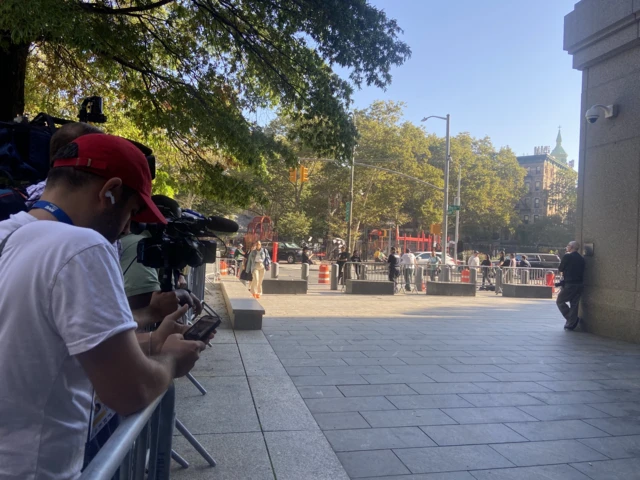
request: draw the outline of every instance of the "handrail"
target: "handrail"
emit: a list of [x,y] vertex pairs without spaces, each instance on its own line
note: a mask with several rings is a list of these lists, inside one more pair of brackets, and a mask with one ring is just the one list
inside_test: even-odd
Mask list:
[[152,402],[151,404],[141,411],[124,418],[105,444],[91,461],[87,467],[82,473],[79,480],[111,480],[123,462],[141,432],[145,427],[166,393],[166,392]]

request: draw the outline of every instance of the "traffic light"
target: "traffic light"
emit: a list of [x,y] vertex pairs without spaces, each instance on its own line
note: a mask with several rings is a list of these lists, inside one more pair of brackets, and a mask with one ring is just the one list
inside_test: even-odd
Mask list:
[[430,227],[430,233],[436,235],[441,235],[442,233],[442,225],[438,223],[432,223]]
[[297,179],[297,169],[295,168],[290,168],[289,171],[289,178],[290,182],[295,183],[296,183]]
[[308,168],[301,166],[300,169],[300,176],[301,182],[308,182]]

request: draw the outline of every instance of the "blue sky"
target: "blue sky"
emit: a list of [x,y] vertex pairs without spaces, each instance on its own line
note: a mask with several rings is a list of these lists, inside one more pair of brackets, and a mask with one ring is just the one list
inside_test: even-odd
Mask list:
[[[364,108],[375,100],[392,100],[406,103],[405,118],[417,124],[425,116],[451,114],[451,134],[466,131],[477,137],[489,136],[496,147],[509,145],[517,155],[532,154],[534,146],[548,145],[554,148],[558,125],[562,125],[563,145],[570,159],[578,159],[580,110],[581,72],[572,69],[571,56],[563,50],[563,19],[573,8],[577,0],[369,0],[373,4],[397,20],[404,33],[401,38],[413,49],[411,59],[402,66],[393,69],[393,83],[384,91],[370,86],[355,92],[354,99],[356,108]],[[428,130],[444,137],[445,123],[433,118],[425,124]]]

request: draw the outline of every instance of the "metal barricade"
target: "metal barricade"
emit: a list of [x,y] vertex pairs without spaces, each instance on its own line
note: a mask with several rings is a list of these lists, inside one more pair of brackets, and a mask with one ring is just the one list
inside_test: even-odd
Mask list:
[[[346,284],[346,280],[365,280],[373,282],[384,282],[393,281],[395,285],[395,292],[418,292],[423,291],[423,284],[428,275],[423,265],[415,265],[411,266],[399,264],[392,276],[390,273],[389,264],[381,262],[347,262],[343,268],[342,285]],[[417,273],[420,268],[420,274]]]
[[553,286],[555,278],[558,274],[558,270],[551,268],[517,267],[502,267],[503,274],[502,283],[505,284],[518,284],[544,286]]
[[173,433],[175,398],[175,391],[173,383],[165,394],[159,397],[142,411],[124,418],[108,440],[81,474],[80,480],[110,480],[115,477],[119,480],[142,480],[146,478],[157,480],[168,480],[170,476],[171,446]]

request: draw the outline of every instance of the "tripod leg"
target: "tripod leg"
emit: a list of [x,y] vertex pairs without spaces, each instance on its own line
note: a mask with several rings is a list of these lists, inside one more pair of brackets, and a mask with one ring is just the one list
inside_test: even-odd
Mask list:
[[176,452],[173,450],[171,450],[171,455],[172,459],[178,463],[178,464],[184,468],[188,468],[189,467],[189,463],[182,457]]
[[176,417],[175,424],[176,428],[209,464],[210,466],[214,467],[216,466],[216,462],[206,450],[178,419]]
[[189,372],[186,376],[191,382],[202,394],[203,395],[207,395],[207,391]]

